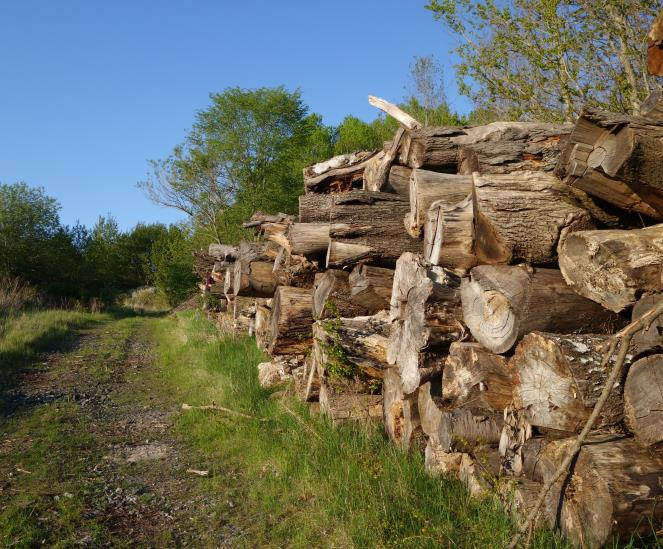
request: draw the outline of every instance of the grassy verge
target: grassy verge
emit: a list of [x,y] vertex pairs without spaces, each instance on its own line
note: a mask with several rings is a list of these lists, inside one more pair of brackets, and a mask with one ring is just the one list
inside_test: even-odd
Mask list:
[[[460,483],[451,479],[437,480],[426,475],[421,455],[403,453],[386,442],[379,428],[348,426],[336,429],[322,418],[309,416],[307,407],[292,399],[284,404],[298,419],[258,384],[255,365],[264,359],[251,338],[227,336],[219,340],[210,324],[193,313],[155,323],[159,368],[153,380],[171,400],[173,407],[183,402],[195,405],[216,403],[264,420],[242,418],[217,412],[189,411],[178,416],[177,429],[193,450],[220,464],[206,484],[209,490],[228,490],[229,470],[235,473],[235,515],[241,534],[235,544],[250,546],[306,546],[312,544],[337,547],[360,546],[437,547],[492,547],[505,545],[513,531],[513,522],[492,500],[478,501],[470,498]],[[534,547],[561,547],[560,540],[545,532],[537,532],[531,540]]]

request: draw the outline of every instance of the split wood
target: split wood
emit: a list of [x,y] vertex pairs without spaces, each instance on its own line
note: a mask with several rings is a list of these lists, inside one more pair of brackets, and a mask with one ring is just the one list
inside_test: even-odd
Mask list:
[[615,383],[620,376],[631,339],[635,333],[642,329],[647,330],[656,318],[663,314],[663,300],[638,319],[633,322],[612,337],[607,350],[603,358],[602,366],[606,368],[619,343],[619,352],[615,363],[606,381],[601,394],[592,412],[585,425],[570,449],[568,454],[553,475],[545,484],[541,490],[534,506],[510,542],[509,549],[515,549],[522,537],[532,527],[550,489],[568,470],[570,464],[580,450],[586,438],[603,408]]
[[192,409],[215,411],[219,411],[249,419],[255,419],[261,421],[268,421],[263,418],[259,418],[246,414],[221,406],[215,404],[199,406],[194,406],[183,403],[181,408],[184,410],[194,410]]

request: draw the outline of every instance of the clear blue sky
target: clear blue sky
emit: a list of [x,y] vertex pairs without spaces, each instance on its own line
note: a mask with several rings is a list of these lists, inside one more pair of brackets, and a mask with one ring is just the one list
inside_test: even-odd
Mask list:
[[253,87],[283,85],[291,89],[300,88],[305,102],[329,124],[336,124],[348,113],[370,121],[376,114],[365,98],[372,93],[395,101],[402,98],[412,56],[435,54],[445,67],[449,102],[460,111],[467,111],[467,103],[457,96],[449,53],[453,44],[425,7],[425,0],[338,0],[334,2],[303,1],[121,0],[6,0],[0,4],[0,183],[23,181],[43,188],[62,203],[62,222],[93,225],[99,215],[111,212],[125,229],[140,221],[177,221],[181,214],[152,205],[135,186],[148,172],[147,158],[164,158],[183,138],[197,110],[207,107],[210,94],[230,86]]

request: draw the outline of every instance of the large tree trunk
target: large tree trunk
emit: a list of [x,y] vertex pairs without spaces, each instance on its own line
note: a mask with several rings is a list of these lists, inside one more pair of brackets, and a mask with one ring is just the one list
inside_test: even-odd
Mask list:
[[289,355],[306,353],[310,347],[312,340],[312,330],[313,318],[311,313],[312,303],[311,291],[294,287],[278,286],[273,298],[270,331],[270,338],[268,350],[270,355]]
[[363,188],[363,173],[367,163],[379,151],[361,151],[355,153],[340,155],[303,169],[305,189],[307,193],[319,193],[342,192],[348,191],[354,188]]
[[335,269],[331,269],[316,275],[313,290],[313,300],[312,315],[316,318],[364,316],[368,314],[367,308],[354,300],[351,294],[351,290],[349,280],[350,275],[345,271]]
[[583,231],[569,235],[559,245],[559,266],[564,277],[576,292],[601,304],[612,311],[619,312],[633,305],[644,292],[663,292],[663,280],[661,275],[663,267],[663,223],[655,226],[634,230]]
[[308,193],[303,195],[299,196],[299,223],[328,223],[333,200],[333,194]]
[[331,381],[327,378],[322,378],[319,398],[321,411],[335,424],[351,421],[365,422],[370,421],[381,421],[383,413],[382,396],[359,392],[352,381],[335,380]]
[[443,397],[452,401],[456,407],[468,403],[481,408],[501,413],[511,403],[513,396],[513,368],[510,363],[505,357],[488,352],[478,343],[455,342],[451,344],[448,357],[445,363],[443,374]]
[[397,262],[390,307],[390,318],[393,325],[388,357],[389,364],[397,366],[401,377],[405,394],[411,394],[423,381],[422,376],[427,376],[431,367],[433,372],[441,367],[440,356],[432,356],[432,362],[424,351],[433,351],[446,350],[452,341],[459,340],[465,332],[463,324],[460,303],[460,280],[454,275],[439,267],[432,267],[419,256],[409,253],[404,253]]
[[423,434],[421,430],[417,404],[417,391],[408,395],[403,394],[401,379],[397,371],[393,368],[388,368],[384,375],[382,388],[385,429],[390,440],[400,447],[406,449],[413,444],[423,445]]
[[[613,435],[591,437],[583,446],[568,475],[563,476],[553,487],[546,500],[547,515],[575,545],[587,547],[600,547],[621,535],[621,543],[627,543],[633,534],[651,536],[663,526],[663,507],[660,503],[663,498],[663,459],[658,455],[654,455],[630,439],[618,439]],[[551,478],[575,441],[571,438],[552,442],[546,446],[540,463],[545,481]]]
[[409,202],[402,197],[394,194],[363,191],[355,191],[335,196],[330,219],[332,225],[330,229],[330,244],[327,257],[327,267],[340,267],[364,261],[384,266],[392,266],[401,254],[407,251],[416,252],[421,250],[421,243],[409,237],[403,229],[403,219],[409,211]]
[[[605,348],[609,341],[609,336],[591,335],[563,335],[536,332],[526,335],[516,349],[513,361],[516,380],[514,394],[516,406],[522,410],[526,421],[535,426],[570,432],[578,432],[583,428],[595,405],[610,372],[611,365],[602,365]],[[614,387],[594,427],[598,429],[616,425],[623,419],[624,409],[620,385]]]
[[663,353],[642,358],[634,363],[629,369],[624,388],[624,401],[626,422],[629,428],[636,436],[639,442],[646,445],[652,445],[663,441]]
[[596,303],[579,295],[568,286],[559,271],[552,269],[529,269],[524,266],[482,265],[472,269],[470,278],[462,281],[461,290],[463,319],[475,339],[492,352],[500,354],[508,351],[526,334],[533,331],[543,331],[555,333],[577,332],[582,333],[610,333],[624,323],[618,315],[604,309]]
[[556,262],[558,241],[568,232],[593,228],[591,216],[581,207],[578,194],[550,174],[541,172],[519,172],[505,175],[494,175],[477,177],[473,187],[475,244],[474,250],[480,262],[488,264],[526,262],[532,264],[552,264]]
[[409,195],[410,203],[410,211],[405,223],[408,233],[415,238],[421,235],[426,219],[427,211],[434,202],[442,203],[449,207],[454,205],[466,198],[472,191],[472,177],[465,175],[453,175],[434,172],[418,169],[414,169],[411,174]]
[[444,201],[434,202],[428,210],[424,227],[424,256],[431,264],[447,268],[459,274],[464,274],[479,263],[475,253],[474,212],[474,203],[470,195],[462,201],[450,206]]
[[394,277],[394,270],[366,265],[357,265],[350,274],[348,281],[350,286],[351,296],[352,301],[365,307],[369,314],[374,314],[381,310],[387,310],[389,309]]
[[657,219],[663,219],[663,156],[661,152],[663,145],[663,121],[586,109],[578,120],[558,165],[557,172],[571,185],[621,208]]

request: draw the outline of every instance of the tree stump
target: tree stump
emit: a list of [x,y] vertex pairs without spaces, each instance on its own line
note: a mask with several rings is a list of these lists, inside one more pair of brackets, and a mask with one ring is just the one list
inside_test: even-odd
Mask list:
[[272,304],[272,310],[268,351],[270,355],[284,355],[305,354],[310,347],[312,340],[312,330],[313,318],[311,313],[312,303],[311,291],[293,287],[279,286],[275,292]]

